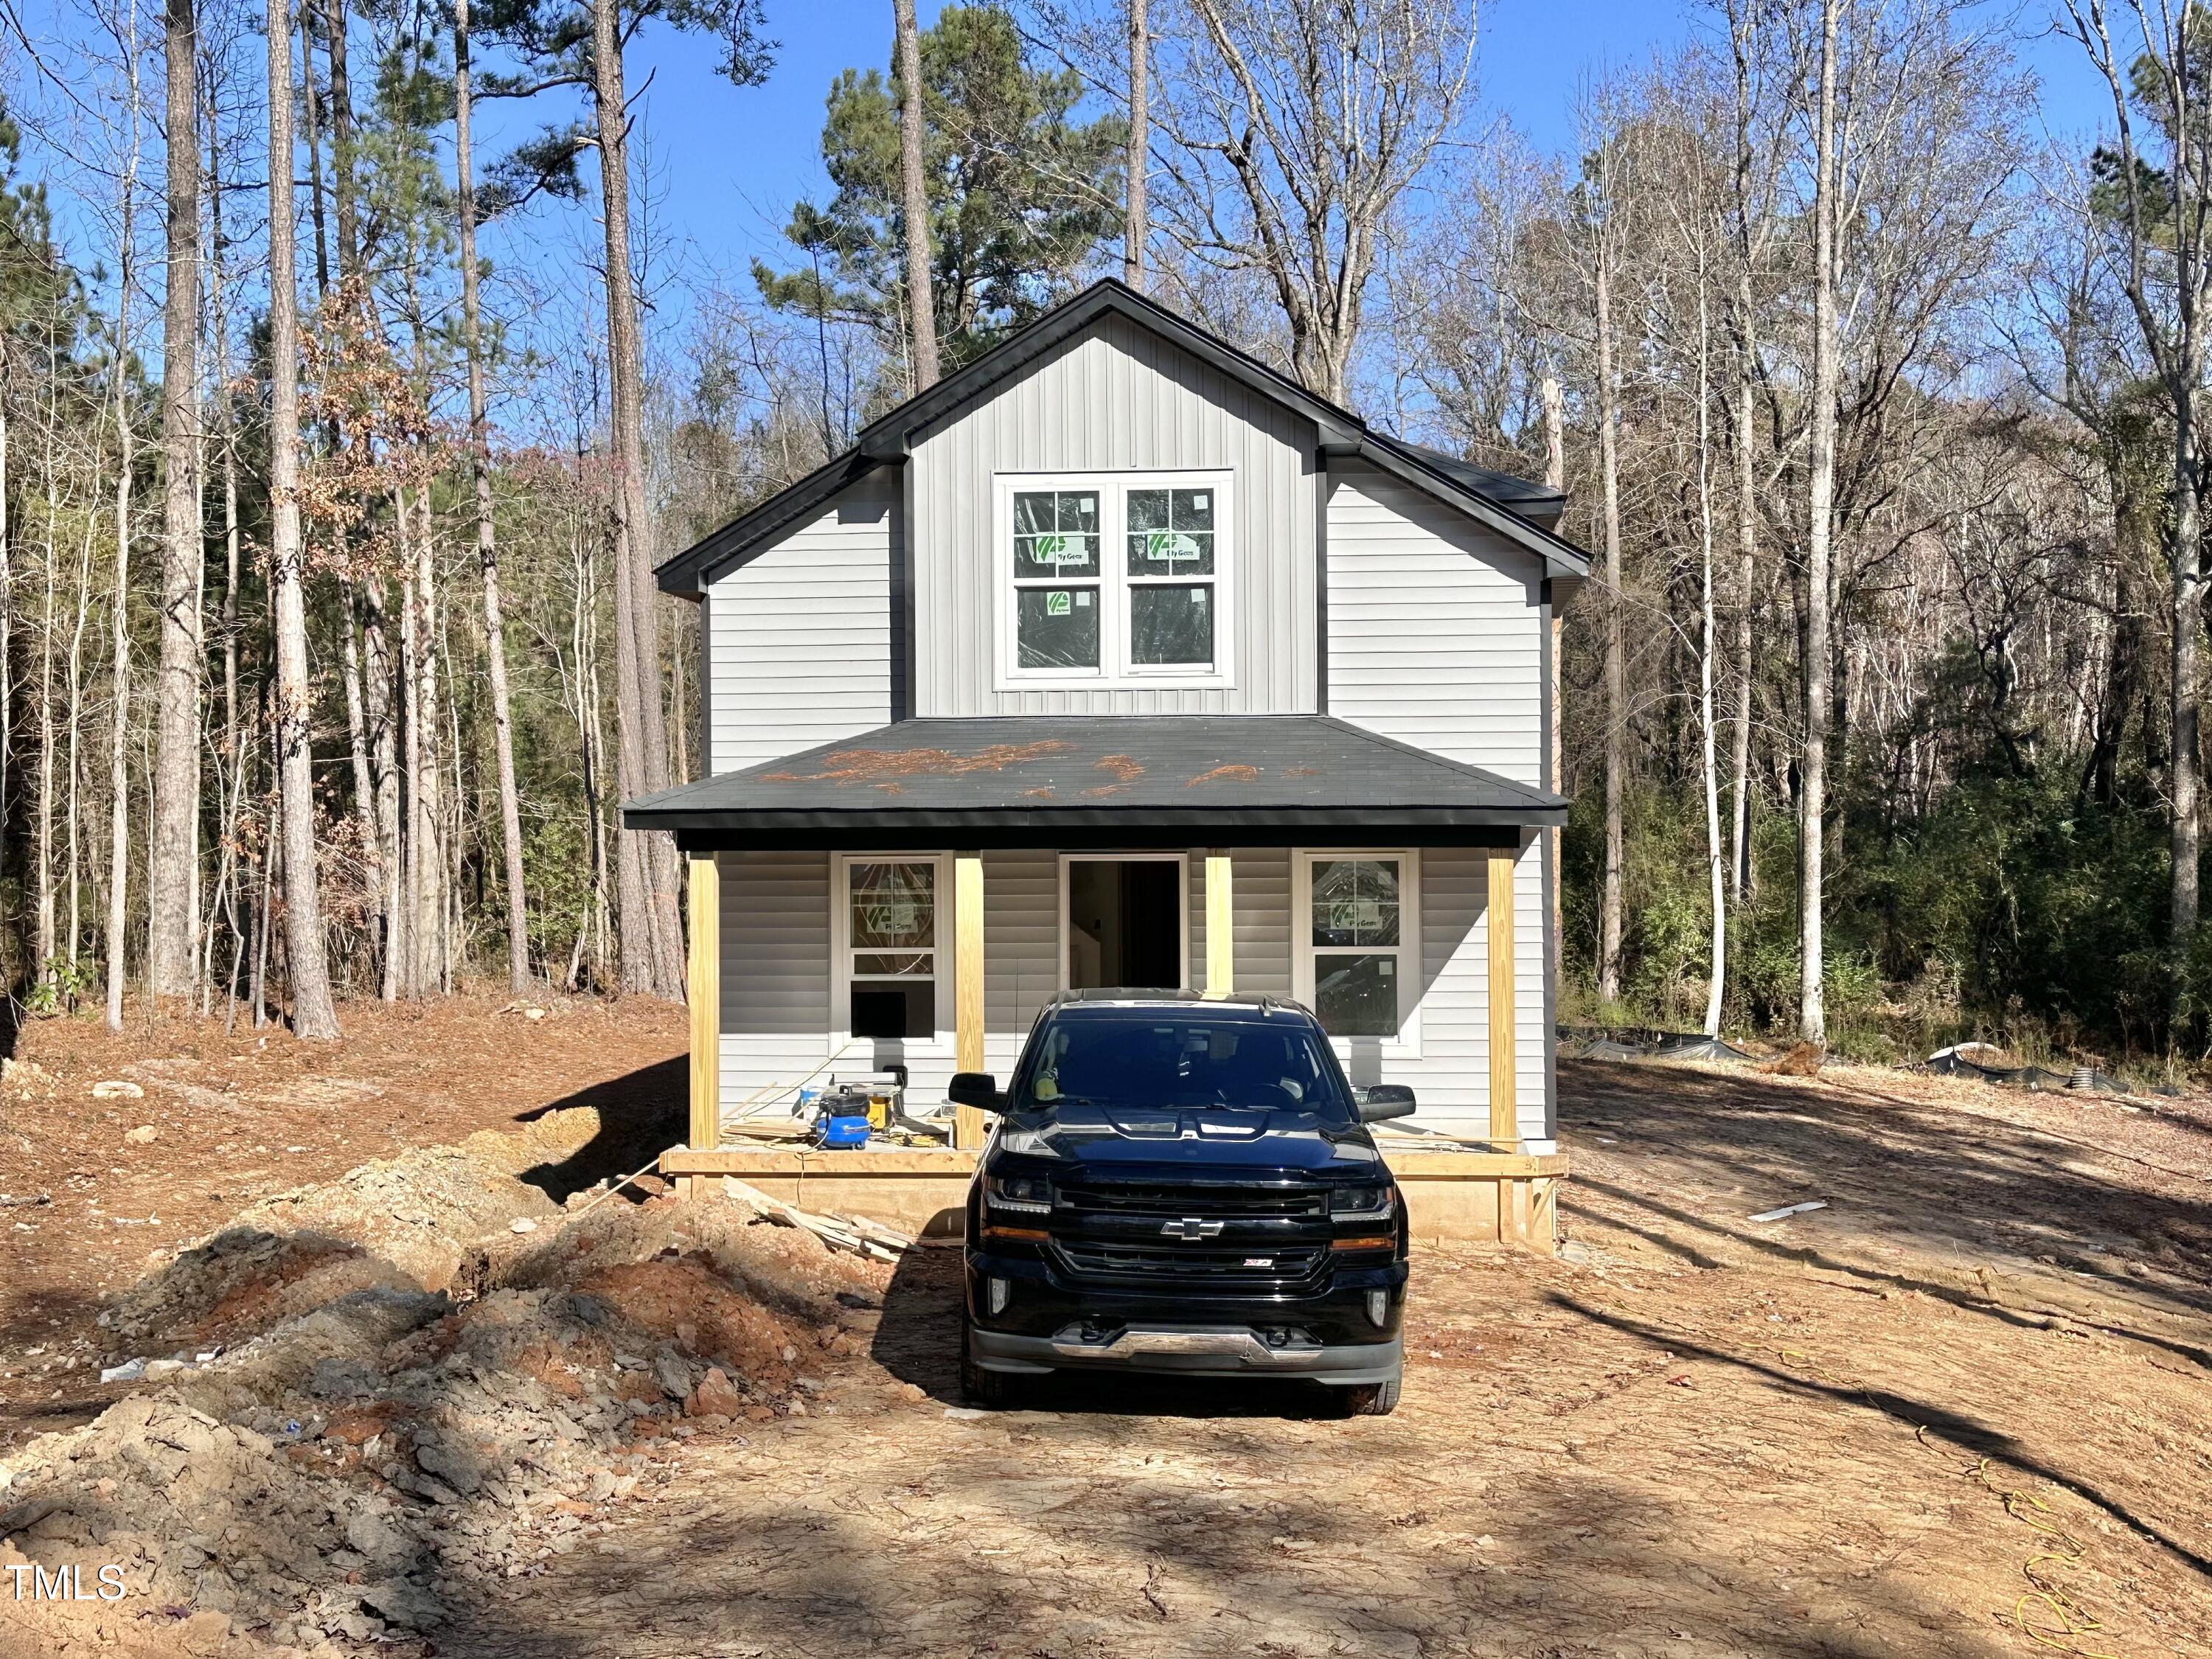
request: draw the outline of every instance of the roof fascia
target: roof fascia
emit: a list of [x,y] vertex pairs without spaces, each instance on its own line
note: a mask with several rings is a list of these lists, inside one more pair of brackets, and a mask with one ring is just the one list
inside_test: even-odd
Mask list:
[[1588,576],[1590,563],[1587,554],[1570,542],[1489,497],[1467,489],[1385,438],[1364,432],[1359,443],[1340,453],[1355,455],[1486,526],[1544,561],[1546,576],[1576,578]]
[[655,568],[655,579],[661,592],[696,602],[712,581],[743,555],[795,523],[876,469],[878,464],[855,449],[847,451]]

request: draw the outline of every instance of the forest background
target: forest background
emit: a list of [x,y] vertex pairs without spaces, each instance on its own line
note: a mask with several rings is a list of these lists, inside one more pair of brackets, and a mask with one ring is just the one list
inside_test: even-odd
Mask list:
[[[2160,1071],[2194,1067],[2207,1054],[2212,940],[2200,926],[2207,303],[2212,291],[2212,11],[2144,0],[1713,0],[1648,61],[1574,78],[1568,142],[1540,146],[1481,96],[1480,19],[1470,0],[1113,0],[850,7],[854,27],[898,48],[823,88],[823,188],[744,261],[673,214],[648,58],[712,62],[726,100],[714,157],[744,188],[750,104],[785,70],[760,0],[67,0],[35,18],[0,6],[0,980],[24,1012],[289,1022],[306,1036],[339,1031],[348,998],[430,998],[475,981],[680,996],[684,921],[674,849],[618,827],[619,800],[697,774],[698,661],[689,611],[653,591],[652,564],[837,453],[867,419],[1101,275],[1117,275],[1391,431],[1570,489],[1566,530],[1595,568],[1561,633],[1562,947],[1571,1018],[1722,1029],[1897,1054],[1968,1036]],[[2073,134],[2041,117],[2054,64],[2095,130]]]

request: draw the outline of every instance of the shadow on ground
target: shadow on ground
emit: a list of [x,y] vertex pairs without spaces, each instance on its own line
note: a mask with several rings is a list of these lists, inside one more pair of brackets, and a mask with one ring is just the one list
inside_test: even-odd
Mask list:
[[569,1157],[530,1168],[519,1177],[559,1203],[602,1181],[616,1182],[653,1163],[661,1152],[684,1141],[688,1126],[688,1059],[680,1055],[587,1087],[516,1116],[515,1121],[527,1123],[556,1112],[590,1107],[599,1114],[600,1130]]

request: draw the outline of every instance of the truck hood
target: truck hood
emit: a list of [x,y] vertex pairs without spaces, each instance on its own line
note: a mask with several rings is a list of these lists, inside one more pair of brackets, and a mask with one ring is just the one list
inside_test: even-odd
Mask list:
[[1364,1127],[1339,1125],[1298,1110],[1250,1111],[1099,1107],[1068,1103],[1045,1120],[1008,1119],[1000,1133],[1005,1151],[1049,1157],[1064,1165],[1103,1174],[1165,1165],[1189,1170],[1282,1170],[1314,1171],[1376,1164],[1379,1158]]

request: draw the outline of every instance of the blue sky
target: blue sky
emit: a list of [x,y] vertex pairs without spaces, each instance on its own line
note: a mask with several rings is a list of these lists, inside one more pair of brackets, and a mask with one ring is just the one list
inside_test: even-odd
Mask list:
[[[648,28],[634,53],[629,85],[646,88],[643,99],[663,223],[690,243],[698,262],[740,280],[752,255],[784,256],[780,229],[794,199],[827,193],[818,149],[825,94],[842,68],[885,65],[890,52],[891,7],[883,0],[768,0],[769,29],[782,44],[768,85],[739,91],[714,76],[710,51],[696,39]],[[1572,107],[1578,84],[1590,71],[1638,64],[1685,39],[1702,13],[1670,0],[1496,0],[1480,10],[1480,94],[1485,109],[1506,113],[1540,151],[1559,152],[1572,144]],[[2077,46],[2062,40],[2031,38],[2049,16],[2043,0],[2017,7],[1999,3],[1981,8],[1989,21],[2017,15],[2022,59],[2045,82],[2044,122],[2056,136],[2093,131],[2105,107],[2103,86],[2089,76]],[[920,0],[924,26],[934,19],[940,0]]]

